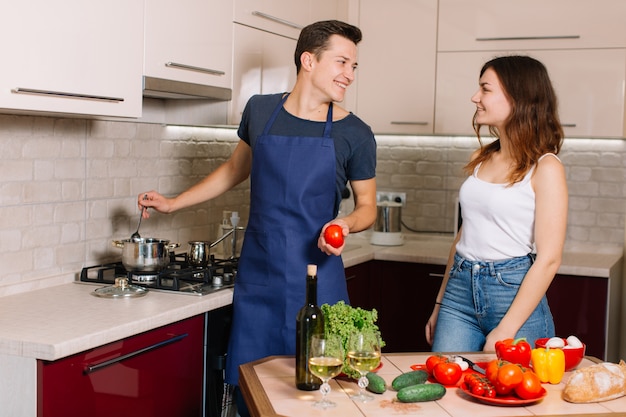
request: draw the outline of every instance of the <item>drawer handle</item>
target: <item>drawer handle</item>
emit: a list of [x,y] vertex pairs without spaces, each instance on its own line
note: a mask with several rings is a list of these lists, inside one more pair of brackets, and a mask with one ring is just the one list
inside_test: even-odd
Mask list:
[[430,277],[443,278],[445,275],[441,273],[429,273],[429,275]]
[[86,375],[102,369],[115,364],[134,357],[179,341],[183,339],[189,335],[186,333],[157,343],[130,353],[121,356],[116,358],[99,363],[86,365],[83,372]]
[[41,95],[61,97],[68,98],[73,98],[93,100],[99,101],[114,102],[122,102],[125,100],[122,98],[112,97],[84,94],[64,92],[45,90],[25,88],[18,87],[12,90],[13,93],[22,94],[28,94]]
[[575,123],[562,123],[561,126],[564,127],[569,127],[573,128],[577,127],[577,124]]
[[356,278],[356,275],[349,275],[351,276],[346,276],[346,281],[348,281]]
[[415,125],[424,126],[428,125],[428,122],[422,121],[391,121],[390,123],[393,125]]
[[167,62],[164,66],[175,68],[206,73],[213,75],[223,76],[226,72],[222,71],[206,68],[177,63],[173,62]]
[[490,37],[476,38],[475,41],[507,41],[530,40],[549,40],[572,39],[580,39],[580,35],[558,35],[554,36],[531,36],[509,37]]
[[260,17],[286,26],[294,28],[299,30],[303,28],[303,26],[297,24],[268,14],[258,11],[254,11],[253,10],[252,15]]

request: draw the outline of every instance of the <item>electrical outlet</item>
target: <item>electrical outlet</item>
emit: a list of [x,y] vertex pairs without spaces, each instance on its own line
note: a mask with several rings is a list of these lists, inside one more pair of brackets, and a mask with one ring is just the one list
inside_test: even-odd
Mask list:
[[376,196],[377,203],[386,201],[402,203],[400,204],[405,207],[406,201],[406,193],[402,192],[386,191],[377,191]]

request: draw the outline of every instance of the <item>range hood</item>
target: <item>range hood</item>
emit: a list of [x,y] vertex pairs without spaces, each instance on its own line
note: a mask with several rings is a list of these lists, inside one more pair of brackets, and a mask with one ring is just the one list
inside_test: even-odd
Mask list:
[[151,98],[172,99],[185,99],[212,100],[227,101],[232,99],[232,90],[227,88],[218,87],[170,80],[146,76],[143,76],[143,96]]

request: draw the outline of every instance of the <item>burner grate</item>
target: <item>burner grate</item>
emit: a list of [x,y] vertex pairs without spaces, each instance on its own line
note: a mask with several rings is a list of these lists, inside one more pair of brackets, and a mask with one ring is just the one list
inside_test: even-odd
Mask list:
[[168,266],[160,271],[127,271],[121,262],[117,262],[98,265],[83,268],[80,275],[80,282],[104,284],[114,284],[116,278],[127,277],[130,283],[151,289],[178,292],[186,292],[203,295],[224,288],[228,288],[233,286],[236,273],[238,259],[215,259],[213,256],[206,267],[193,266],[188,263],[186,254],[172,254]]

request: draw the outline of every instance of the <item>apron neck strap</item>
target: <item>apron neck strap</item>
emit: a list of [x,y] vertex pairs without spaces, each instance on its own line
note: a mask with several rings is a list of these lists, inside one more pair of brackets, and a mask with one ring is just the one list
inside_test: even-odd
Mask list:
[[[278,115],[289,95],[288,92],[281,100],[274,110],[272,114],[268,120],[265,126],[263,131],[263,135],[268,135],[270,130],[278,116]],[[333,104],[331,101],[328,108],[326,121],[324,129],[323,137],[327,138],[331,137],[332,124],[333,118]]]

